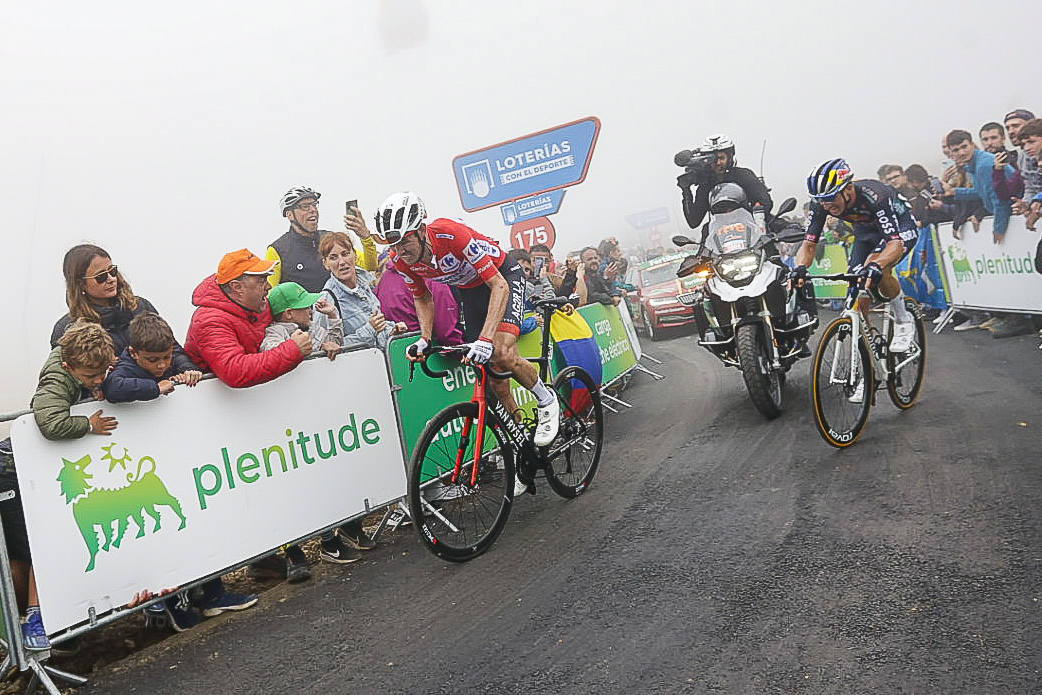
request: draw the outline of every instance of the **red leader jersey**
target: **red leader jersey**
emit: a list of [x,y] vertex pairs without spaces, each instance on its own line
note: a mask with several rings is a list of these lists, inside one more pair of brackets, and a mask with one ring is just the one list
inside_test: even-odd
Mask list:
[[432,280],[463,289],[477,287],[498,273],[506,255],[496,242],[459,222],[439,217],[426,225],[427,240],[431,247],[432,253],[429,262],[409,264],[400,259],[392,246],[390,257],[394,268],[402,274],[414,297],[422,297],[429,294],[424,279]]

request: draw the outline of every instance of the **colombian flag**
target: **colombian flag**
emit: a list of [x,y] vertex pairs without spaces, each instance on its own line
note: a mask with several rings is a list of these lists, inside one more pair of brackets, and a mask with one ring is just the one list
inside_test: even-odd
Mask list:
[[[602,377],[602,365],[600,351],[590,327],[578,312],[567,315],[559,311],[554,316],[550,324],[551,335],[556,345],[556,349],[559,354],[558,365],[578,366],[588,372],[596,384],[600,385]],[[585,386],[574,378],[571,382],[572,389],[571,406],[576,412],[584,409],[590,404],[590,395]]]

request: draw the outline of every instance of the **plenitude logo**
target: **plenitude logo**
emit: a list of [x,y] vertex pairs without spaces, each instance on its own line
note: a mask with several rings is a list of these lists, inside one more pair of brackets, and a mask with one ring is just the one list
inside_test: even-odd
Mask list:
[[220,449],[221,464],[206,463],[192,469],[192,473],[200,510],[207,510],[208,499],[226,490],[233,491],[239,483],[252,484],[280,473],[287,474],[298,469],[354,452],[364,445],[376,445],[380,440],[381,425],[373,418],[365,419],[358,425],[355,413],[349,413],[346,422],[339,429],[329,428],[325,432],[309,434],[303,431],[294,432],[291,428],[285,429],[286,443],[258,447],[257,452],[246,451],[236,456],[227,446]]
[[[154,520],[153,535],[161,530],[161,518],[156,506],[168,506],[180,520],[179,531],[186,527],[186,518],[177,499],[171,495],[156,473],[157,464],[151,456],[144,456],[138,459],[135,472],[127,472],[126,464],[133,460],[129,452],[114,442],[102,448],[101,460],[109,462],[109,474],[118,465],[126,473],[125,479],[129,484],[112,489],[92,485],[93,474],[86,470],[93,460],[89,454],[74,461],[62,458],[62,465],[56,479],[60,484],[60,492],[72,506],[72,515],[91,556],[84,572],[93,571],[99,550],[109,551],[120,547],[131,519],[138,528],[135,538],[145,537],[145,523],[142,515],[146,513]],[[104,541],[99,545],[99,531]]]
[[[62,457],[56,480],[89,554],[85,573],[94,570],[99,552],[108,553],[120,548],[131,522],[136,526],[136,540],[146,536],[145,514],[152,518],[151,534],[160,533],[164,519],[171,528],[170,517],[161,518],[160,508],[167,507],[162,516],[173,513],[177,532],[186,528],[187,519],[180,501],[171,494],[157,473],[158,465],[154,456],[142,456],[135,461],[128,450],[115,441],[101,448],[101,453],[72,459]],[[192,482],[196,491],[200,511],[207,510],[209,498],[244,484],[252,484],[280,473],[291,474],[298,469],[341,457],[381,442],[381,424],[374,418],[361,419],[349,412],[342,426],[311,434],[286,428],[286,444],[273,444],[235,455],[225,445],[219,453],[221,464],[207,463],[191,468]]]

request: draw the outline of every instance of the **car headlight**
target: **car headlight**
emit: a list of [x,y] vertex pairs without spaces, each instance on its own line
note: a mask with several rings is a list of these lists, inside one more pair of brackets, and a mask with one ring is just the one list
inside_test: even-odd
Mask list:
[[678,301],[673,297],[662,297],[660,298],[653,298],[648,301],[649,305],[653,307],[658,307],[676,303]]
[[718,272],[724,279],[730,282],[739,282],[750,278],[759,271],[762,260],[761,254],[757,251],[748,251],[721,258],[717,263]]

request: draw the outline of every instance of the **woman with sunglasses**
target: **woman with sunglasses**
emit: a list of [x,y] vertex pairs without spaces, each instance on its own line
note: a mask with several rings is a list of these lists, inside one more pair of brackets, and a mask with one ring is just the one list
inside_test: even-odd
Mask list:
[[[153,305],[146,299],[135,295],[106,250],[91,244],[81,244],[71,248],[64,256],[63,271],[66,283],[66,300],[69,310],[67,314],[58,320],[53,329],[50,341],[53,349],[72,321],[82,318],[101,324],[112,338],[117,356],[129,345],[129,324],[134,317],[142,313],[158,313]],[[176,345],[175,353],[180,351],[180,345]]]

